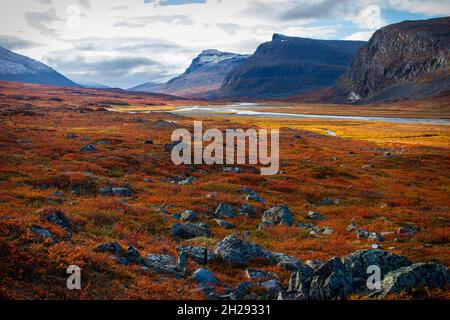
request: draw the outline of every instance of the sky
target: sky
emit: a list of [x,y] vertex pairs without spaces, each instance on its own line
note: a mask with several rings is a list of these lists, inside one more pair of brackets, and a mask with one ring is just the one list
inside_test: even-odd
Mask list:
[[113,87],[127,88],[147,82],[163,82],[183,72],[189,65],[192,59],[205,49],[212,49],[247,54],[253,53],[259,44],[270,41],[273,33],[321,39],[369,40],[374,31],[386,25],[406,20],[419,20],[450,15],[450,0],[250,0],[16,0],[12,1],[0,1],[0,46],[43,62],[75,81],[82,83],[99,83]]

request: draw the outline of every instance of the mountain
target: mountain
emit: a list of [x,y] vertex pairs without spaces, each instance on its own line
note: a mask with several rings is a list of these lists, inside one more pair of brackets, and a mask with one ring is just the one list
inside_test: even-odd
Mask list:
[[333,85],[343,75],[356,52],[367,43],[359,41],[316,40],[304,38],[290,37],[278,34],[274,34],[272,41],[260,45],[252,56],[246,60],[244,64],[232,71],[225,79],[220,92],[220,97],[265,98],[280,98],[292,96],[300,93]]
[[159,88],[153,84],[145,84],[132,89],[135,90],[153,91],[158,89],[158,92],[188,98],[212,98],[216,96],[218,91],[222,85],[225,78],[230,72],[244,63],[249,56],[219,51],[210,49],[204,51],[194,59],[190,65],[183,74],[170,80]]
[[12,52],[0,46],[0,80],[18,82],[41,84],[60,86],[73,87],[79,86],[79,85],[65,77],[51,68],[44,64],[27,57]]
[[111,87],[104,85],[100,83],[95,82],[81,81],[77,81],[78,84],[85,88],[90,89],[112,89]]
[[347,92],[349,102],[380,102],[411,98],[417,99],[437,95],[450,90],[450,17],[418,21],[406,21],[388,26],[376,31],[366,46],[360,49],[344,76],[340,80],[337,87],[338,91]]
[[151,92],[159,92],[164,84],[162,83],[147,82],[147,83],[142,84],[128,89],[128,91],[132,91]]

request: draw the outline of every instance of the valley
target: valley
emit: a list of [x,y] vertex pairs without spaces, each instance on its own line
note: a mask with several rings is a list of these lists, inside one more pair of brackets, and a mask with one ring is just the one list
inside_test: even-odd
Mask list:
[[[106,111],[115,108],[123,109],[125,104],[142,108],[148,105],[175,109],[187,105],[202,105],[201,101],[187,101],[166,97],[101,90],[48,87],[2,82],[0,86],[1,102],[0,260],[1,298],[16,299],[198,299],[228,294],[248,280],[252,283],[241,299],[272,299],[274,293],[263,282],[249,278],[252,269],[268,272],[264,279],[276,279],[277,285],[287,288],[292,274],[290,267],[256,259],[237,265],[213,259],[208,252],[208,263],[191,253],[183,272],[175,265],[181,251],[205,248],[220,254],[219,244],[237,240],[228,236],[240,233],[242,247],[252,242],[265,249],[259,254],[272,255],[276,252],[309,264],[322,263],[334,257],[344,257],[358,250],[382,246],[383,250],[374,250],[404,256],[413,262],[437,262],[449,267],[449,144],[450,134],[448,125],[395,124],[316,119],[270,119],[250,117],[200,117],[206,129],[281,127],[281,174],[262,178],[256,165],[240,166],[240,171],[226,170],[226,166],[190,165],[174,166],[166,149],[174,128],[192,129],[194,117],[159,112],[132,114]],[[292,216],[292,224],[259,227],[266,210],[285,204]],[[83,291],[77,292],[65,290],[65,267],[76,264],[82,269]],[[205,273],[204,268],[218,281],[215,287],[202,286],[192,274]],[[207,229],[193,229],[194,235],[179,233],[178,228],[199,223],[207,225]],[[423,297],[425,293],[419,290],[413,294],[390,294],[384,298],[403,299]],[[426,290],[426,296],[448,299],[448,291],[437,289]],[[347,299],[367,299],[364,294],[353,292]],[[226,205],[236,213],[220,216]],[[325,130],[336,131],[337,137],[327,134]]]

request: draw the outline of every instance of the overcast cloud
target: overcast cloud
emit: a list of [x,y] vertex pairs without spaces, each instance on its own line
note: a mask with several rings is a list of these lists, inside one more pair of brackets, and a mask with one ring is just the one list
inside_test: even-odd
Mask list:
[[238,53],[252,53],[260,43],[270,40],[273,33],[280,33],[288,35],[324,39],[368,40],[376,29],[387,24],[409,19],[424,19],[440,16],[450,15],[450,0],[339,0],[176,0],[16,0],[0,2],[0,45],[20,53],[42,61],[76,81],[97,82],[110,86],[126,88],[145,82],[164,81],[184,71],[196,55],[203,50],[211,48]]

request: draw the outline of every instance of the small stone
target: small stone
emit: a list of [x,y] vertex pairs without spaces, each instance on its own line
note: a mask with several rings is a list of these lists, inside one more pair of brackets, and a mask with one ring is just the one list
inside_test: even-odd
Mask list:
[[94,146],[89,144],[88,144],[86,145],[85,145],[81,148],[79,152],[82,153],[95,152],[99,150]]
[[314,221],[318,222],[326,219],[325,218],[322,214],[321,214],[317,212],[311,211],[309,211],[307,215],[307,218]]

